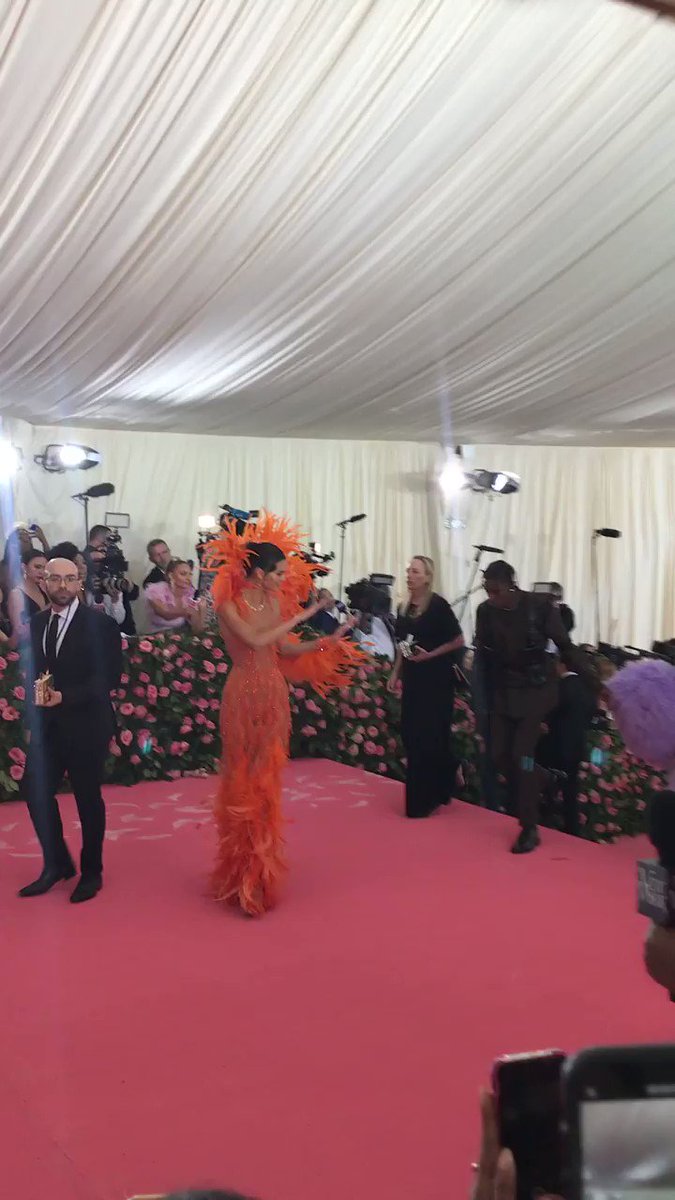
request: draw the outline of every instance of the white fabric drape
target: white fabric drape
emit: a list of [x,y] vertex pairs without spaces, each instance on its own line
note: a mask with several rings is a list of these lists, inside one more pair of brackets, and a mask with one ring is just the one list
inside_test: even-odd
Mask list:
[[0,410],[26,420],[240,435],[435,440],[452,430],[455,441],[557,441],[658,444],[675,433],[671,390],[675,371],[675,24],[614,0],[67,0],[14,0],[0,8]]
[[[590,546],[592,530],[607,526],[621,529],[622,539],[598,541],[602,640],[648,646],[653,638],[675,635],[675,449],[648,449],[481,446],[467,449],[467,466],[511,470],[522,476],[519,494],[489,498],[465,492],[444,511],[436,482],[442,456],[435,445],[206,437],[68,429],[69,439],[93,445],[104,454],[101,468],[49,476],[31,460],[51,440],[64,440],[64,430],[6,423],[5,432],[24,449],[24,465],[15,482],[15,519],[42,521],[49,539],[71,537],[80,545],[83,540],[82,510],[70,495],[104,479],[116,484],[115,497],[91,502],[91,521],[101,521],[107,511],[129,512],[132,528],[123,538],[137,578],[144,573],[145,544],[152,535],[166,537],[175,552],[193,557],[198,516],[225,502],[244,508],[265,505],[296,520],[309,536],[340,555],[336,521],[365,510],[367,519],[349,528],[345,548],[345,583],[378,569],[397,576],[396,595],[403,595],[405,562],[413,552],[432,555],[438,566],[438,587],[452,600],[464,589],[474,542],[498,546],[517,569],[523,586],[550,579],[562,583],[577,618],[579,640],[594,639],[595,625]],[[446,516],[466,523],[465,529],[446,529]],[[477,595],[466,615],[465,628],[470,633]],[[329,582],[337,587],[338,561]]]
[[48,442],[65,440],[64,431],[16,423],[5,427],[24,451],[24,467],[15,482],[15,519],[42,523],[49,541],[71,537],[80,546],[84,540],[83,510],[70,496],[103,480],[115,483],[115,496],[90,502],[90,523],[103,521],[107,511],[130,513],[132,529],[122,537],[137,579],[146,573],[145,546],[150,537],[165,537],[175,554],[194,558],[198,516],[208,513],[218,515],[221,502],[246,509],[264,506],[297,522],[309,538],[319,541],[324,552],[337,552],[329,584],[337,589],[340,547],[336,522],[364,511],[367,519],[348,527],[345,544],[345,584],[377,569],[403,578],[406,559],[414,552],[440,558],[441,506],[437,488],[427,485],[437,470],[439,452],[436,446],[279,439],[251,439],[68,429],[66,439],[94,446],[104,455],[101,467],[51,476],[31,461]]

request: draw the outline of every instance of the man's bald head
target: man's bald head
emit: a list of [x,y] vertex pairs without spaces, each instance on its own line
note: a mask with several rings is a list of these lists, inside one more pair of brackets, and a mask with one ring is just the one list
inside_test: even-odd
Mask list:
[[48,597],[54,609],[62,609],[68,607],[73,600],[79,596],[79,577],[77,568],[73,562],[63,557],[56,557],[49,560],[46,573],[45,584]]

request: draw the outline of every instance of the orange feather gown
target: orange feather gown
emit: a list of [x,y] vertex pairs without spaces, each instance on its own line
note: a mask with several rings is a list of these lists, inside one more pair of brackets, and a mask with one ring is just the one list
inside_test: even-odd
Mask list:
[[[212,877],[212,893],[217,900],[236,907],[254,917],[274,907],[286,871],[281,800],[283,769],[288,759],[290,730],[289,682],[305,681],[321,693],[350,682],[351,668],[361,657],[361,652],[349,642],[317,639],[316,648],[295,658],[284,658],[276,645],[252,649],[224,625],[220,625],[232,663],[223,694],[221,709],[222,762],[214,810],[218,844]],[[242,595],[246,580],[247,542],[273,542],[288,560],[288,572],[278,592],[280,613],[273,620],[274,625],[292,618],[308,597],[312,582],[310,568],[302,557],[301,534],[286,521],[265,513],[238,535],[232,522],[209,548],[209,565],[219,566],[212,590],[217,611],[228,601],[235,604],[240,617],[250,622],[253,615]]]

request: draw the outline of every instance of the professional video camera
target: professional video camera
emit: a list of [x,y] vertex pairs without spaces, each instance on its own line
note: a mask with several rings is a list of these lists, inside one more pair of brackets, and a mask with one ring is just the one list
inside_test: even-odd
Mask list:
[[364,578],[349,585],[344,589],[349,601],[349,609],[374,616],[389,617],[391,604],[388,587],[373,583],[373,578],[386,579],[393,582],[393,577],[372,576],[368,579]]
[[113,530],[106,537],[104,545],[104,557],[98,560],[94,559],[90,553],[86,554],[90,589],[95,594],[101,591],[111,592],[116,591],[121,591],[125,582],[125,575],[129,568],[129,563],[126,559],[121,548],[121,535]]
[[301,558],[312,567],[312,575],[314,578],[327,576],[330,572],[331,568],[327,564],[331,563],[335,558],[335,552],[330,552],[325,554],[321,553],[321,544],[315,541],[310,541],[308,551],[302,552]]
[[[261,510],[244,510],[233,507],[227,504],[219,505],[221,511],[218,523],[222,530],[228,521],[233,521],[237,535],[241,535],[248,524],[255,524]],[[198,541],[196,547],[196,551],[200,565],[209,544],[220,535],[212,530],[199,530],[198,535]]]

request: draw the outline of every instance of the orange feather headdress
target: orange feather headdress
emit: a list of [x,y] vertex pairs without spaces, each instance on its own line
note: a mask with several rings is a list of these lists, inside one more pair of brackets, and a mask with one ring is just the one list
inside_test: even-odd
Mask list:
[[237,533],[235,521],[228,521],[220,535],[209,544],[204,563],[207,569],[217,571],[211,588],[216,609],[229,601],[235,601],[246,584],[245,570],[250,560],[249,543],[272,543],[283,553],[288,563],[288,571],[278,593],[281,616],[290,619],[306,601],[312,588],[311,564],[304,560],[303,533],[285,518],[263,511],[255,523],[248,522],[241,533]]

